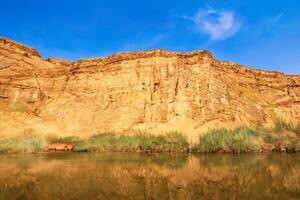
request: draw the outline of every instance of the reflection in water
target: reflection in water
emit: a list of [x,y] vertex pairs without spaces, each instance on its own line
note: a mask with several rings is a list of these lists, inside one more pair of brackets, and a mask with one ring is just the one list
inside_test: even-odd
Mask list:
[[0,155],[0,200],[35,200],[47,200],[60,199],[65,200],[88,199],[204,199],[300,199],[300,158],[298,154],[290,155],[271,154],[265,155],[215,155],[183,156],[127,154],[108,153],[103,154],[62,154],[5,155]]

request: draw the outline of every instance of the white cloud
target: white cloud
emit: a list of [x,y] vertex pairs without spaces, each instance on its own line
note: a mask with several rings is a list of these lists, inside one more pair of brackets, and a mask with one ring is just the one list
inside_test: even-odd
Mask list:
[[276,15],[276,16],[269,19],[268,22],[271,23],[276,23],[283,17],[284,13],[285,12],[282,12]]
[[187,18],[191,20],[195,23],[195,27],[197,31],[204,33],[209,35],[211,40],[223,40],[232,36],[238,32],[240,30],[241,26],[241,21],[238,19],[233,11],[221,10],[214,9],[210,7],[206,10],[202,9],[200,10],[192,17]]

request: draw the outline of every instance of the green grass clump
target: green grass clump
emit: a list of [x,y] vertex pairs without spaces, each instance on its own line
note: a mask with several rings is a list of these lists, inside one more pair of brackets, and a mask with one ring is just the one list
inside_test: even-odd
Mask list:
[[[265,132],[263,135],[264,142],[274,145],[277,151],[297,152],[300,151],[300,138],[299,140],[300,134],[300,125],[295,125],[291,123],[289,123],[283,120],[278,120],[274,128],[270,130],[265,130]],[[297,135],[292,137],[292,136],[285,133],[287,131],[293,132]],[[276,133],[277,134],[272,134],[272,133]]]
[[189,143],[187,141],[187,137],[181,133],[177,131],[172,131],[174,132],[169,132],[165,134],[166,141],[170,149],[176,149],[178,150],[182,148],[187,148],[189,147]]
[[292,128],[292,131],[298,135],[300,138],[300,125],[297,126]]
[[282,120],[280,120],[275,124],[274,131],[277,132],[281,132],[285,130],[291,130],[295,127],[293,125]]
[[298,152],[300,152],[300,141],[294,138],[291,140],[292,147],[293,149],[293,151]]
[[47,134],[45,137],[46,142],[49,144],[62,143],[66,144],[70,144],[74,145],[77,144],[82,141],[79,137],[75,136],[67,136],[63,137],[53,134]]
[[43,138],[40,137],[36,134],[30,131],[25,131],[22,135],[16,136],[4,137],[0,139],[0,152],[3,153],[13,153],[32,152],[36,152],[40,151],[45,148],[45,144]]
[[275,144],[277,149],[282,148],[286,148],[284,149],[288,152],[299,152],[300,150],[300,140],[296,138],[288,136],[283,136],[279,137],[279,138]]
[[266,131],[264,130],[261,135],[263,139],[264,142],[267,143],[273,144],[277,142],[279,139],[279,134],[275,135],[271,133],[268,131]]
[[199,137],[199,142],[192,147],[192,152],[231,152],[235,153],[252,152],[258,150],[259,146],[257,139],[258,135],[258,132],[248,128],[237,128],[239,129],[229,130],[225,129],[213,130],[209,132],[204,135]]
[[279,120],[276,124],[274,128],[274,131],[278,133],[278,132],[287,131],[291,131],[295,133],[299,136],[300,136],[300,125],[294,125],[290,123],[288,123],[282,120]]
[[300,142],[299,138],[293,137],[280,133],[274,135],[266,133],[263,135],[264,142],[274,145],[277,151],[281,151],[284,149],[285,151],[292,152],[296,152],[300,151]]
[[102,150],[121,151],[119,150],[137,151],[137,150],[144,151],[158,152],[173,151],[179,151],[185,148],[187,149],[188,147],[187,139],[181,133],[175,132],[171,132],[164,135],[154,135],[143,133],[138,133],[134,135],[129,135],[110,133],[105,133],[94,135],[76,145],[73,150],[76,151],[83,151]]

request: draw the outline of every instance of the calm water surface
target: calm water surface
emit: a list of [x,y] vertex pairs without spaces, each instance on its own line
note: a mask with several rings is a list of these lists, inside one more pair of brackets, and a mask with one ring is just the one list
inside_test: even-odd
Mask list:
[[300,199],[300,154],[283,155],[277,154],[255,155],[211,155],[189,156],[151,155],[106,153],[102,154],[71,154],[62,153],[57,154],[9,155],[0,155],[0,200],[42,200],[117,199],[156,199],[160,200],[167,199],[282,199]]

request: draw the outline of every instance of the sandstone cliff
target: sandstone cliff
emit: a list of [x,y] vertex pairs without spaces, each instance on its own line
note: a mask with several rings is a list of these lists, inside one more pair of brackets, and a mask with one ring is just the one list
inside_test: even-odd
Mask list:
[[159,133],[172,130],[178,130],[193,138],[196,133],[200,133],[210,128],[247,126],[252,127],[270,127],[280,120],[295,124],[300,124],[300,76],[252,69],[234,63],[217,61],[208,51],[196,51],[188,53],[179,53],[162,50],[155,50],[140,52],[122,53],[103,58],[85,59],[74,62],[55,59],[42,59],[36,50],[5,38],[0,38],[0,134],[18,134],[28,129],[32,129],[41,134],[53,133],[64,135],[89,135],[94,133],[107,131],[128,132],[140,130],[155,133]]

